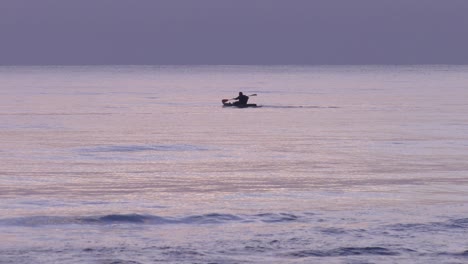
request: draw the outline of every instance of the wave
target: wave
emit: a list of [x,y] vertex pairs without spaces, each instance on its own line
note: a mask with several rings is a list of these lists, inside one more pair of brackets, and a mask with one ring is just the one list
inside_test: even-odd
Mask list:
[[462,252],[453,253],[449,253],[445,252],[439,253],[436,255],[443,256],[448,256],[457,257],[468,258],[468,250],[466,250]]
[[204,151],[209,149],[204,147],[194,145],[182,144],[176,144],[174,145],[116,145],[102,146],[81,148],[77,151],[84,152],[100,153],[113,152],[133,152],[156,151]]
[[[271,213],[265,213],[249,215],[240,215],[217,213],[213,213],[173,217],[174,216],[162,216],[146,214],[138,214],[111,214],[92,216],[35,216],[0,219],[0,225],[30,226],[75,224],[86,225],[131,224],[146,224],[150,225],[173,224],[221,224],[230,222],[247,223],[257,222],[268,223],[309,222],[320,222],[320,219],[316,219],[313,214]],[[390,225],[384,225],[379,228],[384,231],[411,232],[446,231],[450,230],[457,231],[468,230],[468,218],[461,218],[457,219],[451,219],[443,222],[417,223],[408,224],[402,223]],[[330,234],[345,234],[352,231],[366,232],[364,230],[345,229],[334,227],[319,227],[320,232]]]
[[292,214],[284,213],[275,214],[269,213],[265,213],[263,214],[257,214],[256,217],[263,219],[264,222],[274,223],[277,222],[287,222],[294,221],[298,220],[298,216]]
[[305,250],[293,252],[286,254],[287,256],[300,258],[309,257],[336,257],[345,256],[368,255],[394,256],[401,254],[396,251],[381,247],[340,247],[340,248],[328,250]]
[[306,106],[300,105],[260,105],[264,108],[268,108],[283,109],[334,109],[339,108],[341,107],[333,106],[318,106],[304,105]]
[[468,250],[461,252],[451,252],[425,253],[419,252],[415,250],[406,248],[393,248],[393,249],[382,247],[375,247],[371,246],[369,247],[341,247],[333,249],[323,250],[305,250],[295,251],[284,254],[287,257],[299,258],[318,257],[338,257],[361,256],[393,256],[410,255],[423,257],[426,256],[444,256],[460,258],[468,258]]
[[458,219],[453,219],[443,222],[420,223],[400,224],[388,225],[389,228],[394,231],[405,231],[403,232],[412,231],[418,231],[422,232],[433,231],[437,231],[453,229],[468,229],[468,218],[462,218]]
[[251,215],[240,215],[240,216],[229,214],[210,213],[210,214],[195,215],[180,217],[164,217],[152,215],[136,214],[112,214],[100,216],[71,217],[55,216],[38,216],[14,218],[0,219],[0,225],[27,226],[62,225],[99,225],[122,224],[146,224],[151,225],[174,224],[221,224],[230,222],[249,223],[253,222],[276,223],[281,223],[285,222],[298,221],[300,217],[292,214],[282,213],[274,213]]

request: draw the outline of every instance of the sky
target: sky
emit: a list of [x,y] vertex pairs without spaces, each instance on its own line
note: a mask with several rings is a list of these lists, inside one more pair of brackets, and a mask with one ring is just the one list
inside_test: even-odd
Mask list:
[[129,65],[183,65],[192,64],[215,65],[267,65],[284,64],[315,65],[396,64],[468,64],[468,0],[0,0],[0,65],[107,65],[112,64]]

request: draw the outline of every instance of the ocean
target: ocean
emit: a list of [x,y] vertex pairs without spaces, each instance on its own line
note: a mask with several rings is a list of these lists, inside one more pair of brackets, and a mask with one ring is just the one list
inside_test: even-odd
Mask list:
[[[0,263],[97,263],[101,264],[152,263],[468,263],[468,66],[426,66],[36,66],[0,67]],[[222,108],[221,100],[236,97],[240,90],[250,96],[249,103],[259,104],[258,108]]]

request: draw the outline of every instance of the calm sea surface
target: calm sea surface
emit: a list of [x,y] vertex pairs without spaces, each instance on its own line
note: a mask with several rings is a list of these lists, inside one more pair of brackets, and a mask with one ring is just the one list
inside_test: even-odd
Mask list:
[[[315,67],[205,66],[186,67],[170,66],[97,66],[93,67],[0,67],[0,263],[330,263],[468,263],[468,66],[319,66]],[[253,95],[248,102],[260,104],[260,108],[236,109],[222,107],[220,99],[236,97],[239,91]]]

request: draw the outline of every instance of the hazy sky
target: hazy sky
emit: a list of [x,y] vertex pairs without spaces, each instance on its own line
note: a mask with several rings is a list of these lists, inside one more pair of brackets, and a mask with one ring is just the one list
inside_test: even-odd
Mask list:
[[278,64],[468,64],[468,0],[0,0],[0,65],[54,64]]

